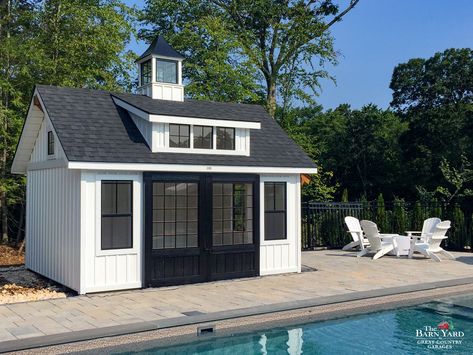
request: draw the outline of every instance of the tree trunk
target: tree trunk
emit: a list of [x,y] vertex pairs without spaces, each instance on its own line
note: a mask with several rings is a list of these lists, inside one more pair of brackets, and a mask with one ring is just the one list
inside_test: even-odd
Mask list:
[[[3,186],[6,178],[7,156],[7,140],[8,120],[6,116],[8,115],[9,101],[9,94],[7,90],[4,93],[3,102],[4,100],[5,114],[2,118],[3,118],[2,127],[4,134],[3,141],[4,139],[1,155],[1,182]],[[0,197],[1,215],[2,229],[1,231],[2,235],[1,239],[3,243],[8,243],[8,213],[7,198],[5,188],[5,186],[1,187]],[[7,42],[9,46],[10,33],[9,22],[11,19],[11,1],[9,0],[7,3],[7,19],[6,30]],[[8,72],[10,69],[10,61],[9,52],[10,48],[8,48],[6,55],[6,61],[5,74],[8,82]]]
[[272,78],[266,80],[267,82],[267,91],[266,104],[270,115],[274,120],[276,109],[276,104],[277,92],[276,81]]
[[[18,248],[18,244],[19,245],[23,228],[24,219],[25,211],[25,204],[23,201],[21,204],[20,219],[19,217],[18,229],[15,243]],[[24,202],[24,199],[23,200]],[[23,238],[24,240],[24,237]]]

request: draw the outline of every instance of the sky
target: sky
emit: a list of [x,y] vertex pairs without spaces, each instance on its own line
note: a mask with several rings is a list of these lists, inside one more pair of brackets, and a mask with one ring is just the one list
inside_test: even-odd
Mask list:
[[[359,4],[338,23],[333,26],[332,33],[335,39],[335,49],[340,53],[338,65],[327,67],[329,74],[335,77],[336,85],[331,81],[322,81],[322,90],[316,101],[326,109],[334,108],[343,103],[348,103],[354,108],[359,108],[366,104],[373,103],[383,108],[388,108],[392,93],[389,87],[392,71],[397,64],[405,62],[412,58],[427,58],[440,51],[450,48],[473,48],[473,0],[360,0]],[[132,42],[129,48],[141,54],[146,48],[146,44],[142,42]],[[143,1],[133,0],[125,0],[126,3],[142,6]],[[340,4],[346,4],[349,0],[338,0]]]

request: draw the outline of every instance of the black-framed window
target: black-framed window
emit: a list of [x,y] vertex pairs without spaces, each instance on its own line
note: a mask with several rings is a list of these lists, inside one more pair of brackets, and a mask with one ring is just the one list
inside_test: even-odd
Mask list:
[[177,84],[178,80],[178,72],[177,68],[179,63],[176,61],[160,59],[156,59],[156,81],[159,82]]
[[212,149],[213,147],[213,127],[209,126],[204,126],[194,125],[193,128],[193,140],[194,148],[203,149]]
[[169,127],[169,147],[190,148],[190,125],[170,124]]
[[102,181],[101,186],[101,250],[133,248],[133,243],[132,232],[133,204],[132,181],[123,181]]
[[149,84],[151,82],[152,72],[152,67],[151,60],[148,60],[148,61],[141,63],[141,85]]
[[153,224],[152,249],[164,249],[189,248],[198,247],[198,183],[172,182],[153,182]]
[[217,127],[217,149],[224,150],[234,150],[235,148],[235,129],[233,128],[221,127]]
[[55,144],[54,135],[52,131],[48,131],[47,136],[47,154],[50,155],[54,155],[55,151]]
[[264,187],[265,222],[265,240],[279,240],[287,238],[287,219],[286,186],[286,182],[265,182]]
[[213,245],[216,246],[246,244],[253,244],[253,185],[249,183],[213,183]]

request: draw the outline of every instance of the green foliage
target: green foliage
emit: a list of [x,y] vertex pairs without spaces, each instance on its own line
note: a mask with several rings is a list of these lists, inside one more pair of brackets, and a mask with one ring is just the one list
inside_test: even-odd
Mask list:
[[262,87],[270,114],[275,115],[278,90],[286,104],[293,98],[312,102],[312,97],[306,93],[306,89],[316,91],[319,85],[318,78],[325,78],[329,76],[323,65],[327,62],[336,63],[336,53],[333,47],[333,39],[327,30],[357,4],[358,0],[352,0],[342,12],[332,0],[320,2],[299,0],[295,1],[249,0],[147,0],[141,20],[149,29],[141,31],[141,37],[149,40],[159,33],[165,36],[175,48],[187,54],[190,65],[185,71],[185,76],[189,81],[189,94],[194,97],[238,101],[256,99],[255,95]]
[[334,110],[330,110],[325,113],[314,112],[310,118],[306,120],[306,125],[310,127],[310,134],[314,139],[320,152],[318,159],[324,168],[333,172],[335,182],[344,188],[348,188],[353,197],[358,198],[363,195],[373,198],[380,193],[392,196],[400,192],[395,189],[402,177],[399,172],[402,168],[401,163],[401,152],[399,146],[399,138],[407,128],[407,124],[403,123],[398,116],[388,110],[382,110],[373,105],[368,105],[359,110],[353,110],[347,105],[342,105]]
[[384,198],[382,194],[379,194],[376,201],[376,216],[375,220],[378,227],[384,233],[387,229],[387,217]]
[[158,1],[147,1],[144,10],[141,14],[140,19],[147,27],[140,31],[140,37],[150,42],[159,34],[163,35],[170,44],[177,50],[186,55],[186,60],[183,69],[183,74],[186,84],[186,95],[192,98],[228,102],[261,102],[263,95],[263,89],[260,84],[257,71],[243,51],[236,37],[231,31],[221,13],[210,1],[191,0],[185,1],[162,0]]
[[10,174],[10,168],[27,109],[30,103],[32,91],[35,84],[48,84],[64,86],[98,88],[114,90],[129,90],[133,85],[130,70],[133,66],[134,55],[124,49],[133,34],[134,11],[118,0],[53,0],[39,1],[12,0],[0,2],[0,155],[1,159],[0,186],[0,200],[2,208],[2,236],[5,241],[8,227],[8,206],[21,202],[24,198],[24,177]]
[[422,186],[428,191],[435,190],[443,178],[440,167],[444,159],[454,166],[461,166],[463,154],[469,161],[473,161],[473,75],[473,49],[463,49],[448,49],[427,59],[412,59],[405,63],[398,65],[394,70],[390,86],[393,91],[392,107],[402,116],[404,121],[408,123],[409,128],[401,138],[402,157],[405,162],[404,169],[406,193],[413,192],[413,187],[418,185]]
[[346,188],[344,189],[343,190],[342,196],[341,198],[341,202],[349,202],[348,191]]

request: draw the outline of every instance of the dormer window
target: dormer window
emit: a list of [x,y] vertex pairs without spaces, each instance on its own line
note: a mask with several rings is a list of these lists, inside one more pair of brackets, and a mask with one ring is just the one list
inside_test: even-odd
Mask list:
[[169,127],[169,147],[186,148],[190,147],[190,125],[170,124]]
[[177,78],[178,69],[177,71],[178,62],[176,61],[160,59],[156,59],[156,81],[158,82],[176,84],[178,83],[178,76]]
[[55,148],[54,141],[54,135],[52,131],[48,131],[47,136],[47,152],[48,156],[50,156],[54,155]]
[[224,150],[234,150],[235,148],[235,130],[234,128],[222,127],[217,127],[217,149]]
[[194,148],[201,149],[213,149],[213,127],[209,126],[202,126],[196,125],[194,126],[193,127],[193,136],[194,134],[193,140]]
[[148,60],[148,61],[141,63],[141,85],[145,85],[150,83],[151,81],[152,73],[152,69],[151,60]]

